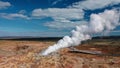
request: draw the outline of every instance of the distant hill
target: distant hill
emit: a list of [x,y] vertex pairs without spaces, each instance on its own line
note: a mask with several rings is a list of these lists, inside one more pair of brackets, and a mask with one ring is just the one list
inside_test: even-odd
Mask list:
[[98,37],[93,37],[93,39],[102,39],[100,38],[105,39],[120,39],[120,36],[96,36]]
[[4,37],[0,37],[0,40],[20,40],[33,41],[48,41],[46,40],[51,41],[55,41],[61,39],[63,37],[38,37],[26,36],[21,36],[23,37],[19,36],[8,36]]
[[[56,41],[60,39],[62,39],[62,37],[38,37],[24,36],[20,37],[22,36],[8,36],[6,37],[0,37],[0,40],[20,40],[33,41],[48,41],[46,40],[51,41]],[[94,39],[102,39],[100,38],[105,39],[120,39],[120,36],[99,36],[91,38]]]

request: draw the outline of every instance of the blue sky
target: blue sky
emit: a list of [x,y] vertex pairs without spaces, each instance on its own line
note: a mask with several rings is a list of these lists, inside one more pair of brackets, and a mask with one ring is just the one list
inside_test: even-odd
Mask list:
[[[89,22],[90,16],[92,13],[100,13],[104,11],[105,10],[107,10],[115,8],[120,8],[120,0],[83,0],[0,0],[0,36],[32,36],[49,37],[56,37],[61,36],[59,37],[66,35],[70,35],[70,31],[75,28],[76,25],[87,24],[85,23]],[[120,32],[115,32],[117,33],[112,33],[119,35]],[[120,27],[118,27],[114,30],[119,30],[120,28]]]

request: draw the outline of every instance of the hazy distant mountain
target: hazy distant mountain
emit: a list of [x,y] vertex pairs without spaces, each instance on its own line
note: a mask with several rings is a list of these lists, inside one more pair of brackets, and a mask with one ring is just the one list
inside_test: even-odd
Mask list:
[[[53,41],[56,41],[62,38],[63,37],[42,37],[28,36],[2,36],[4,37],[0,37],[1,40],[35,40],[39,41],[40,40],[41,41],[48,40],[51,41],[49,40]],[[91,39],[120,39],[120,36],[96,36],[98,37],[94,37]]]

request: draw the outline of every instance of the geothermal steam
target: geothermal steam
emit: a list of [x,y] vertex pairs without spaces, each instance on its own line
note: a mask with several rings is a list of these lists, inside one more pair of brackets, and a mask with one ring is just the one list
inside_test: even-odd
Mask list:
[[89,35],[93,34],[100,33],[100,32],[113,30],[115,27],[119,25],[120,14],[119,11],[115,10],[106,10],[102,13],[96,14],[91,14],[90,18],[90,22],[88,24],[84,25],[76,26],[76,29],[71,31],[72,35],[70,36],[64,36],[63,39],[59,40],[57,43],[52,46],[49,46],[46,50],[41,53],[43,55],[47,55],[60,49],[63,48],[74,46],[76,46],[82,43],[80,42],[86,40],[91,39],[91,36]]

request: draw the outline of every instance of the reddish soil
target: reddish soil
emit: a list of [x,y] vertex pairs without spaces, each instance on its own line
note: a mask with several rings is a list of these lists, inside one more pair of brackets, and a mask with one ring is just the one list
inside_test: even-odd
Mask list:
[[0,43],[0,68],[120,68],[120,56],[117,54],[120,54],[120,46],[116,46],[100,45],[92,45],[84,44],[76,47],[77,49],[84,50],[96,51],[100,51],[106,55],[93,55],[89,54],[79,53],[70,52],[70,49],[68,48],[61,49],[61,50],[57,52],[47,56],[40,56],[39,53],[41,51],[49,46],[54,44],[55,42],[48,41],[44,42],[36,41],[15,41],[5,40],[1,40]]

